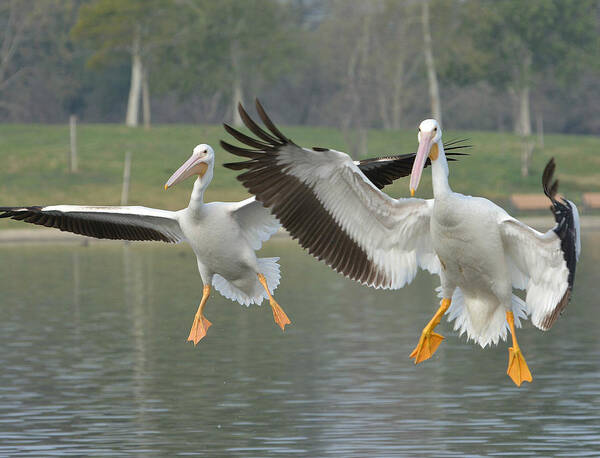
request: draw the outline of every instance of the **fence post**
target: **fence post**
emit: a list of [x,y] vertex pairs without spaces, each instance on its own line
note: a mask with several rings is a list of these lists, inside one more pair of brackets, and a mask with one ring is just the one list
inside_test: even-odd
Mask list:
[[76,173],[78,170],[77,145],[76,132],[77,116],[73,114],[69,117],[70,133],[70,153],[68,159],[68,168],[70,173]]
[[121,198],[121,206],[127,205],[129,192],[131,171],[131,160],[132,154],[129,150],[125,154],[124,170],[123,175],[123,182]]

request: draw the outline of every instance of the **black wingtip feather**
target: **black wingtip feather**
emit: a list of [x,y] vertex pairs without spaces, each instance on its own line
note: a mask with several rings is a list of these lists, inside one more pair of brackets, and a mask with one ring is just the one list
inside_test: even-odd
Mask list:
[[555,197],[558,190],[558,180],[555,180],[553,184],[552,182],[556,166],[553,156],[548,162],[545,167],[542,176],[542,184],[545,195],[553,202],[555,201]]
[[267,128],[278,138],[283,142],[287,143],[291,141],[281,133],[268,116],[258,98],[256,98],[255,103],[257,111],[261,119]]
[[245,148],[233,145],[222,140],[220,142],[221,147],[230,153],[239,156],[247,158],[254,159],[261,157],[263,153],[259,151],[252,150]]
[[223,124],[226,131],[235,138],[239,141],[251,147],[261,150],[269,146],[269,145],[255,139],[249,136],[244,134],[226,123]]
[[279,143],[278,139],[272,136],[265,131],[257,124],[252,119],[248,114],[240,103],[238,106],[238,110],[244,124],[250,131],[263,140],[269,144],[277,144]]
[[243,170],[249,167],[253,164],[253,161],[241,161],[243,162],[239,162],[225,163],[223,165],[224,167],[229,169],[238,171]]
[[[468,138],[464,138],[462,139],[452,139],[448,141],[443,143],[444,149],[448,156],[447,152],[452,150],[472,148],[474,146],[470,144],[466,144],[464,143],[470,141],[470,139]],[[459,153],[465,155],[469,153]]]
[[547,315],[542,323],[543,329],[549,329],[559,317],[570,301],[572,289],[573,289],[577,260],[577,252],[578,228],[575,222],[575,214],[576,210],[573,204],[565,199],[561,202],[556,199],[559,181],[554,179],[554,174],[556,167],[554,158],[551,158],[546,165],[542,177],[542,184],[545,195],[550,199],[552,203],[551,210],[554,215],[557,224],[553,230],[559,238],[561,242],[561,248],[566,265],[569,271],[568,280],[568,287],[563,297],[551,312]]

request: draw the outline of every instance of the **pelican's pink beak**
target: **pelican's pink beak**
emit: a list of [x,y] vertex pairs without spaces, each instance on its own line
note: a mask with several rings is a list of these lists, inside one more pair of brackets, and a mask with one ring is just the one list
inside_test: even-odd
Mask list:
[[197,154],[193,154],[169,179],[164,186],[165,190],[174,185],[188,178],[193,175],[198,175],[201,177],[206,173],[208,166],[206,162],[205,163],[206,156],[201,156]]
[[430,152],[436,132],[431,131],[429,132],[421,132],[418,149],[416,154],[411,173],[410,184],[410,188],[411,196],[414,196],[419,184],[426,160]]

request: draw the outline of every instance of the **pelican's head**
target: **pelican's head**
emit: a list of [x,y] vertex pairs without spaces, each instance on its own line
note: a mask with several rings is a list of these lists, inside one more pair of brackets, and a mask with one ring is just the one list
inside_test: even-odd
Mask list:
[[411,173],[410,186],[411,196],[413,196],[418,186],[427,157],[429,157],[432,162],[438,159],[439,153],[439,147],[441,143],[442,132],[438,122],[434,119],[426,119],[420,123],[418,133],[418,140],[419,144]]
[[165,190],[174,185],[196,174],[201,180],[209,170],[208,178],[210,182],[214,161],[214,151],[210,145],[204,144],[200,144],[195,147],[191,156],[168,180],[165,185]]

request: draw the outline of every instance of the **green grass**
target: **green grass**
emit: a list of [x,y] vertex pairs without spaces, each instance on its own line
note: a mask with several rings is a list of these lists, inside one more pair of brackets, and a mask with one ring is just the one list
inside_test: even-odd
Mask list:
[[[120,125],[82,125],[78,126],[79,174],[67,174],[66,166],[69,139],[67,126],[2,124],[0,130],[0,206],[27,205],[43,205],[61,203],[117,205],[120,200],[124,155],[127,150],[133,153],[130,203],[175,210],[187,206],[192,180],[166,191],[162,190],[164,183],[175,169],[187,158],[197,143],[208,143],[215,147],[217,158],[214,179],[206,194],[206,200],[240,200],[248,195],[235,178],[236,172],[221,167],[222,163],[237,159],[221,149],[217,140],[228,137],[221,126],[161,125],[148,130],[127,128]],[[451,165],[450,180],[454,190],[467,194],[484,196],[503,204],[514,192],[541,192],[540,179],[544,165],[551,156],[556,157],[562,193],[579,204],[583,191],[600,191],[600,139],[592,136],[546,135],[544,150],[535,149],[530,177],[523,179],[520,175],[520,139],[512,134],[475,131],[445,131],[445,139],[468,137],[474,146],[470,151],[471,156]],[[393,131],[373,130],[369,132],[369,156],[415,151],[416,145],[416,129],[408,131]],[[283,131],[298,144],[309,146],[321,146],[347,150],[342,135],[337,129],[308,127],[284,127]],[[408,183],[405,178],[386,188],[386,192],[396,197],[408,195]],[[422,198],[431,196],[430,174],[426,171],[418,193]],[[14,228],[23,226],[10,224]]]

